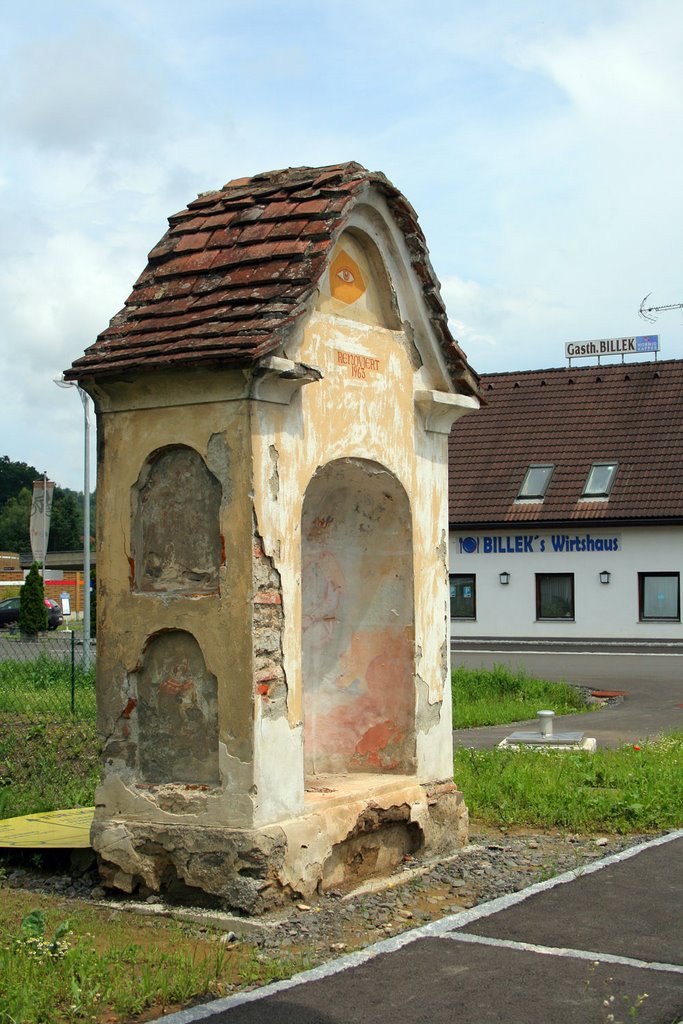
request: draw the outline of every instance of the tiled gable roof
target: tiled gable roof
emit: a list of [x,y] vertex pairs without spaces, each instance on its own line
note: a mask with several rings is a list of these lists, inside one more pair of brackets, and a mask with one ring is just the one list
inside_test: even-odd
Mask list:
[[[455,423],[449,442],[449,520],[456,527],[590,520],[683,520],[683,360],[667,361],[481,375],[481,388],[487,406]],[[617,460],[620,465],[608,500],[580,499],[592,463]],[[526,471],[531,463],[551,463],[556,466],[543,502],[515,502]]]
[[247,366],[276,349],[283,339],[283,334],[304,312],[352,208],[374,188],[388,201],[392,215],[404,236],[431,321],[451,374],[465,392],[476,393],[477,379],[449,330],[437,280],[429,261],[425,240],[412,207],[382,173],[369,172],[356,162],[320,168],[292,168],[229,181],[223,188],[201,195],[169,220],[169,230],[151,252],[147,263],[124,307],[65,375],[67,379],[110,377],[153,368],[203,364]]

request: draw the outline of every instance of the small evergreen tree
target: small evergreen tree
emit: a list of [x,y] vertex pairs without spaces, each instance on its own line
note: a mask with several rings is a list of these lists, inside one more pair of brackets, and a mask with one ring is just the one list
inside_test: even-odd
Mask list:
[[19,628],[22,634],[34,635],[39,632],[47,630],[48,624],[47,608],[44,602],[44,591],[43,580],[40,573],[38,563],[34,561],[32,565],[20,594]]

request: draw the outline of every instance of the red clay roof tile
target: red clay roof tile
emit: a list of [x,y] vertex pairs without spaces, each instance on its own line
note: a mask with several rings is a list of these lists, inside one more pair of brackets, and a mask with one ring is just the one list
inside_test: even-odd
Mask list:
[[169,218],[169,230],[150,253],[148,265],[138,279],[124,307],[81,358],[64,374],[70,380],[82,380],[173,365],[205,363],[246,366],[281,345],[283,329],[303,314],[352,208],[371,188],[382,194],[405,237],[413,267],[422,285],[424,301],[450,371],[464,392],[478,393],[477,379],[449,330],[437,280],[430,264],[424,239],[413,208],[382,174],[370,172],[355,162],[320,168],[290,168],[233,180],[220,189],[204,193]]
[[[449,440],[449,509],[451,525],[466,528],[516,522],[556,523],[576,520],[621,521],[683,519],[683,359],[663,362],[535,371],[483,375],[480,382],[488,404],[478,412],[456,423]],[[515,500],[529,464],[536,462],[556,465],[544,501],[535,503],[520,503]],[[614,460],[619,464],[609,499],[587,501],[581,497],[592,463]]]

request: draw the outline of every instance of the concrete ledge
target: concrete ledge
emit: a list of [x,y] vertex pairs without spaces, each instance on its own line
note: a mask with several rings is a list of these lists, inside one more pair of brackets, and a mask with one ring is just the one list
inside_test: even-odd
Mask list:
[[522,749],[539,749],[545,751],[550,750],[563,752],[570,751],[578,751],[595,752],[597,748],[596,738],[591,737],[583,737],[579,740],[562,741],[560,733],[549,740],[542,738],[537,740],[533,739],[515,739],[514,735],[506,738],[498,744],[498,749],[506,749],[518,751]]

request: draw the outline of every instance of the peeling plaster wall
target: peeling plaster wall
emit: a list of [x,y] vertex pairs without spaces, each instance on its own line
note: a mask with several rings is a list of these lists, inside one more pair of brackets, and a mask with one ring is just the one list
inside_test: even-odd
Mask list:
[[136,674],[137,712],[139,719],[138,748],[139,773],[142,781],[152,783],[191,783],[217,785],[219,781],[218,764],[218,727],[216,678],[206,670],[201,650],[192,634],[179,630],[171,630],[152,637],[145,650],[140,671]]
[[[251,507],[251,450],[247,394],[248,383],[239,371],[205,372],[143,376],[134,383],[111,383],[94,389],[98,413],[98,724],[104,740],[105,770],[96,799],[100,815],[183,822],[193,815],[193,823],[251,825],[254,817],[253,723],[254,657],[252,642],[252,571],[253,511]],[[136,551],[141,549],[135,513],[151,456],[160,451],[193,452],[191,479],[206,479],[214,512],[206,513],[206,486],[192,496],[198,507],[192,528],[210,533],[208,519],[214,516],[219,536],[193,540],[186,555],[209,551],[218,562],[215,585],[207,593],[205,577],[194,592],[188,586],[187,573],[167,572],[164,591],[142,592],[137,586]],[[202,769],[193,757],[178,771],[166,754],[158,764],[150,754],[157,739],[144,710],[150,670],[145,651],[150,637],[171,636],[181,630],[197,648],[192,671],[176,681],[181,689],[203,664],[199,674],[204,680],[215,679],[217,722],[202,724],[197,734],[212,748]],[[170,674],[155,668],[151,673],[159,685]],[[182,717],[182,694],[170,714]]]
[[302,630],[305,766],[308,775],[354,771],[384,771],[408,773],[414,770],[414,657],[412,539],[410,504],[404,490],[387,470],[368,460],[352,459],[329,462],[312,477],[304,498],[302,528]]
[[[304,495],[313,475],[322,466],[336,459],[366,459],[385,467],[401,484],[412,503],[415,670],[427,699],[417,703],[417,678],[413,698],[416,710],[417,778],[425,781],[452,776],[451,723],[442,703],[448,670],[446,529],[447,519],[447,435],[426,431],[414,403],[414,388],[426,386],[424,372],[415,368],[414,340],[403,333],[344,319],[330,313],[314,312],[297,342],[287,346],[284,356],[320,368],[324,380],[305,386],[289,405],[261,402],[252,405],[254,452],[254,501],[257,521],[265,552],[271,557],[280,577],[284,612],[283,662],[288,684],[288,714],[293,745],[302,743],[301,728],[304,718],[304,680],[302,660],[301,527]],[[259,751],[262,771],[278,784],[278,752],[263,746]],[[277,455],[278,488],[273,487],[273,448]]]
[[[98,534],[99,596],[98,711],[106,768],[97,798],[99,817],[245,827],[283,820],[304,812],[305,776],[345,771],[407,773],[426,784],[452,777],[446,558],[447,434],[430,428],[415,400],[418,392],[453,394],[404,267],[404,243],[395,237],[381,255],[360,231],[342,239],[332,265],[343,278],[289,337],[280,355],[318,370],[303,387],[280,388],[276,366],[269,380],[247,371],[189,371],[142,375],[131,383],[116,382],[94,386],[99,425]],[[201,735],[218,748],[200,769],[193,754],[179,772],[172,758],[151,758],[156,736],[144,717],[150,702],[148,675],[163,685],[168,673],[144,665],[148,641],[173,632],[185,632],[198,649],[191,677],[216,681],[217,741],[205,721]],[[309,527],[323,512],[346,522],[330,551],[354,580],[348,595],[354,612],[343,622],[344,641],[334,650],[334,680],[311,658],[302,603],[302,565],[315,546],[301,537],[305,495],[311,496]],[[186,496],[172,494],[178,508],[190,503],[181,528],[210,535],[217,518],[219,543],[192,538],[176,548],[163,497],[170,474]],[[314,490],[333,464],[367,468],[339,484],[348,494],[318,502]],[[377,517],[376,529],[359,544],[364,502],[386,499],[401,512]],[[351,319],[343,316],[348,272],[365,275],[367,287]],[[329,742],[350,710],[350,725],[341,741]],[[368,466],[390,485],[375,489]],[[367,596],[376,585],[383,592],[375,604]],[[386,293],[398,281],[398,294]]]
[[210,593],[218,590],[221,553],[219,514],[221,499],[221,485],[197,452],[184,446],[166,446],[146,460],[133,493],[133,557],[135,565],[135,588],[141,592]]
[[245,371],[183,369],[91,386],[99,424],[98,529],[98,717],[104,741],[105,773],[97,794],[93,838],[107,883],[132,890],[141,880],[157,890],[175,879],[250,912],[293,891],[308,893],[354,875],[385,870],[417,848],[448,849],[465,839],[466,810],[453,783],[447,618],[447,430],[455,407],[467,405],[454,394],[401,232],[379,200],[376,210],[355,208],[320,283],[319,305],[290,330],[280,350]]

